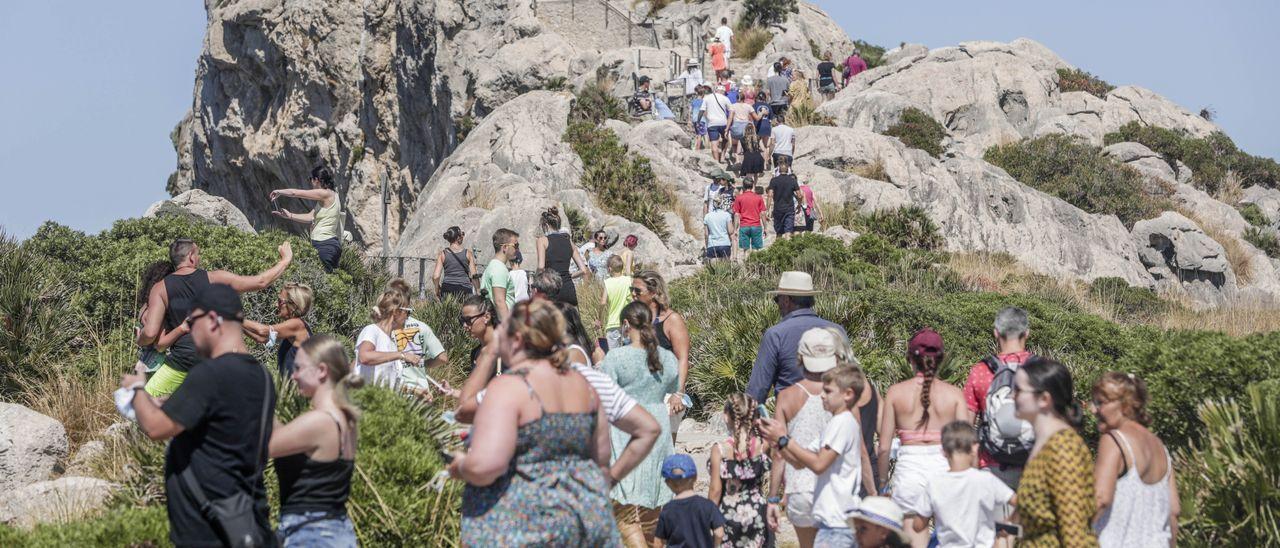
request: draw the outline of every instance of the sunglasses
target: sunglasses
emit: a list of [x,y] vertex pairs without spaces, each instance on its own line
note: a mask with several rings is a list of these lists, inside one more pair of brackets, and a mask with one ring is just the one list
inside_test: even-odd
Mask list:
[[404,311],[410,314],[412,314],[414,310],[413,308],[409,307],[401,307],[397,308],[401,311]]
[[510,243],[502,244],[503,247],[508,246],[513,246],[515,250],[516,249],[519,249],[519,242],[513,242],[515,243]]
[[200,319],[207,316],[213,312],[211,311],[206,311],[199,314],[189,316],[184,319],[184,323],[190,328],[193,327],[194,323]]
[[470,326],[475,320],[486,315],[488,312],[469,316],[459,316],[459,322],[461,326],[465,328]]
[[633,295],[639,295],[641,294],[645,291],[641,289],[636,287],[631,287],[630,290]]

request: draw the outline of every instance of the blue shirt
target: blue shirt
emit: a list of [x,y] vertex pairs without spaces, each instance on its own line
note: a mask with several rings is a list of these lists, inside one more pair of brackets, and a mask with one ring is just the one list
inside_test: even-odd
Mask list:
[[726,211],[717,209],[709,212],[704,218],[704,223],[707,228],[707,247],[722,247],[731,245],[730,239],[728,233],[728,225],[732,220],[732,215]]
[[803,333],[813,328],[834,327],[845,335],[845,331],[841,326],[821,318],[811,308],[803,308],[792,312],[764,333],[747,387],[746,393],[758,402],[765,402],[771,388],[778,392],[800,381],[804,377],[797,360],[798,343]]
[[691,497],[670,500],[661,510],[654,533],[655,537],[664,540],[669,548],[714,548],[712,531],[725,526],[725,519],[717,505],[704,497],[696,495]]

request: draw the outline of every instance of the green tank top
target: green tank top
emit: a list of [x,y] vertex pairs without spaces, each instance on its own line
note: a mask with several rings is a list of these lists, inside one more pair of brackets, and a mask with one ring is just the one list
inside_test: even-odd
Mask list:
[[332,204],[327,207],[321,207],[316,210],[310,233],[310,239],[314,241],[321,241],[339,237],[341,216],[340,207],[340,201],[335,192],[335,198]]

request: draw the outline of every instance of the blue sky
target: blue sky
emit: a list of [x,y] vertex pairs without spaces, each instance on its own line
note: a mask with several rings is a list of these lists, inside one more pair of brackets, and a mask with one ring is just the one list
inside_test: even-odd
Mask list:
[[[0,68],[4,83],[0,87],[0,224],[9,234],[24,238],[49,219],[86,231],[100,231],[117,219],[140,215],[151,202],[165,197],[165,180],[176,164],[168,134],[190,106],[194,74],[205,25],[204,3],[191,0],[108,2],[46,0],[37,2],[7,1],[0,4]],[[1280,158],[1280,142],[1270,131],[1280,126],[1280,102],[1275,99],[1280,80],[1275,57],[1280,54],[1280,34],[1273,30],[1280,17],[1280,2],[1269,0],[1203,2],[1134,0],[1108,1],[1082,0],[1070,4],[1022,1],[950,2],[923,0],[907,3],[820,0],[815,3],[830,13],[851,37],[891,47],[905,40],[937,47],[975,39],[1007,41],[1022,36],[1040,41],[1070,62],[1115,84],[1134,84],[1149,88],[1194,111],[1208,105],[1217,111],[1218,121],[1246,152]]]

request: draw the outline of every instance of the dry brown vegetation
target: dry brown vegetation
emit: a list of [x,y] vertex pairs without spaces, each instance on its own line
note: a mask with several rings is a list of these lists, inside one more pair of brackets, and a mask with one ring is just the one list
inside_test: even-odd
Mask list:
[[1185,207],[1179,207],[1175,209],[1181,214],[1194,222],[1211,238],[1223,246],[1228,262],[1241,284],[1246,284],[1253,280],[1252,255],[1239,237],[1229,232],[1218,223],[1206,220],[1195,212]]

